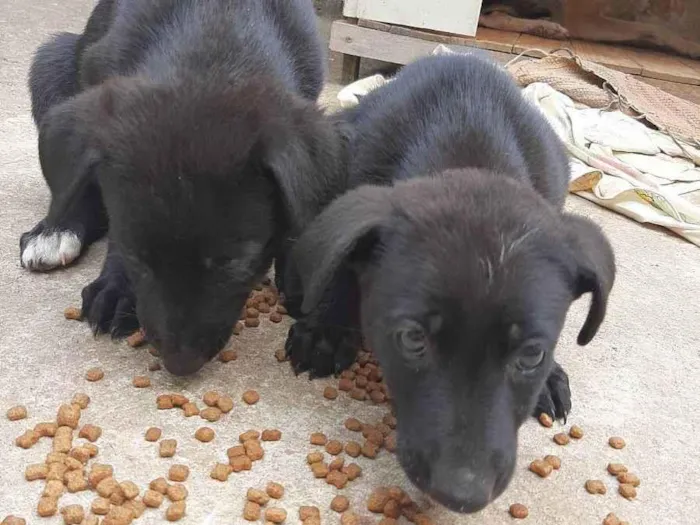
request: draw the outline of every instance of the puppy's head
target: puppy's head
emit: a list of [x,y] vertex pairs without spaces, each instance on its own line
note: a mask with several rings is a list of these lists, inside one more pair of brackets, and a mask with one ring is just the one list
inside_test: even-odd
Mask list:
[[314,306],[339,264],[348,264],[357,271],[362,297],[362,328],[367,345],[377,354],[394,399],[398,423],[398,454],[405,471],[416,485],[449,508],[462,512],[476,512],[502,493],[511,478],[516,458],[518,429],[532,411],[552,366],[554,349],[571,302],[587,292],[593,295],[590,311],[578,338],[581,345],[591,341],[604,317],[608,295],[614,280],[613,251],[599,229],[587,220],[560,213],[530,189],[503,176],[474,170],[464,170],[397,185],[391,188],[364,186],[338,199],[311,224],[295,248],[295,258],[305,286],[305,310]]
[[94,173],[100,185],[110,221],[109,235],[122,255],[136,294],[138,318],[171,372],[182,376],[196,371],[223,347],[253,285],[269,267],[275,250],[285,232],[296,223],[310,206],[315,186],[301,179],[308,177],[321,182],[324,170],[332,169],[333,150],[332,133],[326,133],[322,116],[312,104],[275,88],[271,81],[251,79],[246,85],[221,89],[220,82],[201,80],[172,87],[154,85],[134,79],[113,81],[101,87],[80,111],[81,124],[90,136],[90,149],[95,160]]

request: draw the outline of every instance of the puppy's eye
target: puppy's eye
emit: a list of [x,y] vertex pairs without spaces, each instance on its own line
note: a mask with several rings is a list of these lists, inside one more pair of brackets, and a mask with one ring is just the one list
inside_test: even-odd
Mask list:
[[425,354],[427,347],[427,338],[424,329],[420,324],[411,321],[407,321],[396,332],[396,339],[397,345],[406,356],[413,359],[420,358]]
[[526,372],[532,371],[538,367],[543,362],[545,353],[542,349],[532,348],[527,350],[524,354],[520,355],[516,361],[516,365],[521,371]]

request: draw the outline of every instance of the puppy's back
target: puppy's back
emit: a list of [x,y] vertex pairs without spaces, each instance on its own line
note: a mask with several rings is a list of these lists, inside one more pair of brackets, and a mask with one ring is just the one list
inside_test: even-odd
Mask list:
[[352,186],[367,183],[387,184],[393,181],[429,175],[453,168],[476,167],[506,174],[532,184],[534,188],[554,204],[562,205],[565,194],[568,176],[568,161],[562,144],[543,116],[523,98],[510,76],[497,65],[484,57],[472,55],[428,56],[403,68],[394,81],[363,98],[358,106],[344,113],[342,117],[350,123],[352,129],[350,179]]

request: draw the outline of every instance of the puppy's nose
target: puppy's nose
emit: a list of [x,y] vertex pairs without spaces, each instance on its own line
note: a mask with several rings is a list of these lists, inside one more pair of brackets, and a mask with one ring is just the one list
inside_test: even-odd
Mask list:
[[479,474],[467,468],[438,468],[432,474],[430,496],[438,502],[453,511],[464,513],[473,513],[485,508],[492,500],[494,496],[494,480],[489,476]]
[[178,376],[185,376],[193,374],[202,368],[207,361],[207,359],[203,357],[179,352],[177,353],[170,353],[166,352],[162,352],[163,356],[163,362],[166,369],[172,374]]

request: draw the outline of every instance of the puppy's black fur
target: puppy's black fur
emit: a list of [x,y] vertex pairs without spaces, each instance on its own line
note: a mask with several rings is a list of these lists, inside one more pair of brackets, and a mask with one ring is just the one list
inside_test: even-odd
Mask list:
[[561,212],[568,180],[568,161],[562,145],[539,111],[524,101],[514,83],[498,66],[475,56],[429,57],[404,68],[392,83],[364,97],[358,106],[342,115],[353,127],[349,148],[349,180],[356,188],[336,200],[308,227],[294,248],[293,261],[303,283],[305,317],[291,331],[287,346],[295,366],[324,376],[350,364],[357,348],[352,314],[354,298],[337,292],[359,286],[362,335],[378,357],[394,399],[398,423],[398,454],[404,469],[417,486],[454,511],[477,512],[502,493],[514,473],[518,428],[535,409],[561,417],[571,408],[567,376],[554,360],[554,350],[570,304],[584,293],[593,293],[590,311],[578,338],[581,345],[591,341],[603,319],[615,272],[613,252],[599,228],[587,220]]
[[39,147],[42,170],[53,195],[48,217],[21,238],[21,260],[31,270],[45,270],[72,262],[84,247],[104,234],[109,223],[109,253],[100,277],[83,290],[83,313],[96,331],[123,336],[142,324],[172,373],[185,374],[196,371],[223,346],[254,282],[267,270],[289,233],[313,216],[315,203],[323,203],[339,159],[339,144],[334,128],[314,105],[323,83],[323,57],[311,0],[180,0],[176,2],[154,2],[143,0],[100,0],[81,35],[60,34],[37,51],[30,78],[34,114],[40,132]]

